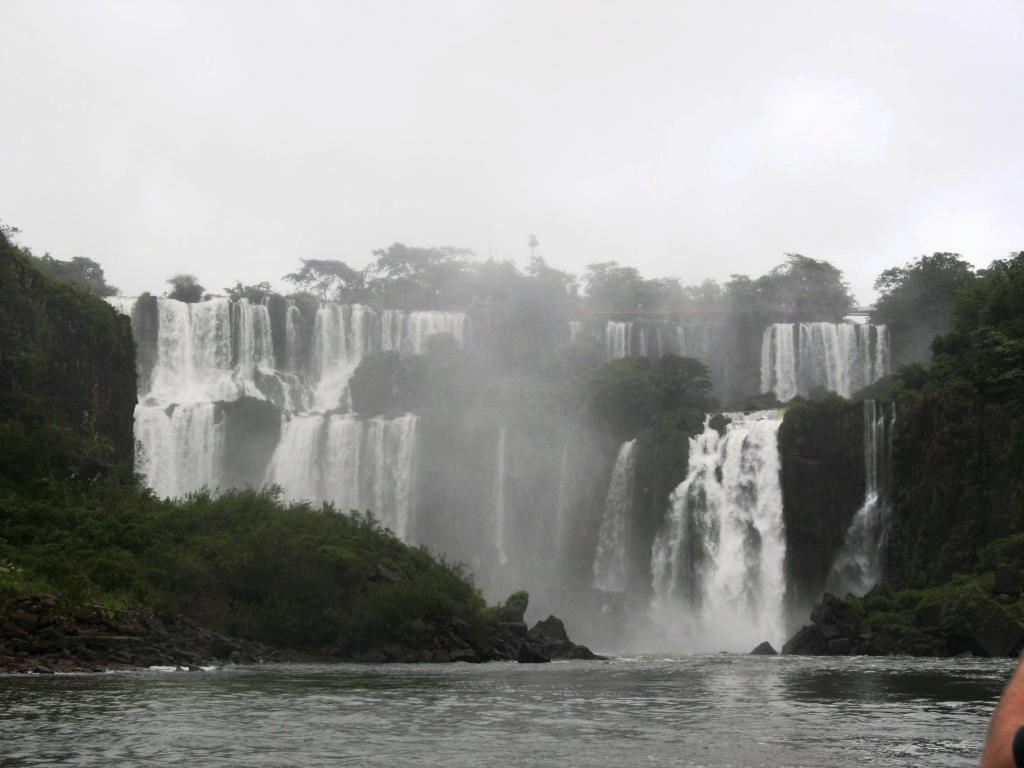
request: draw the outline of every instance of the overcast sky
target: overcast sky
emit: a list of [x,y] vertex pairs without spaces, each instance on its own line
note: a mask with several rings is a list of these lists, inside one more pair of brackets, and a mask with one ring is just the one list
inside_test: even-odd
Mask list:
[[862,302],[879,270],[937,250],[957,250],[979,266],[1024,246],[1024,1],[899,2],[544,1],[466,2],[116,2],[0,0],[0,220],[22,228],[21,242],[58,258],[93,257],[125,294],[164,290],[168,274],[189,271],[215,291],[237,280],[276,282],[302,258],[338,258],[363,267],[374,249],[391,244],[456,245],[526,264],[528,233],[536,232],[549,263],[573,271],[605,259],[636,266],[647,276],[677,276],[688,282],[764,272],[790,251],[830,260],[843,269]]

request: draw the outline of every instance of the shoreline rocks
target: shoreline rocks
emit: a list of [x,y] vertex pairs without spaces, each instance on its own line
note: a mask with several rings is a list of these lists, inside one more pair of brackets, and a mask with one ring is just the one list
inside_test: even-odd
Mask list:
[[995,658],[1016,656],[1024,646],[1024,627],[996,600],[968,584],[954,586],[946,593],[938,592],[900,613],[880,609],[870,613],[863,606],[890,606],[892,591],[888,587],[878,587],[863,598],[842,598],[827,592],[811,612],[811,622],[796,632],[783,646],[782,653],[788,655],[850,655],[942,657],[974,656]]
[[603,658],[569,639],[562,621],[552,615],[530,628],[522,620],[527,601],[524,595],[499,618],[518,621],[497,621],[483,632],[454,617],[435,625],[430,646],[415,648],[389,642],[356,654],[332,645],[311,653],[272,647],[262,643],[227,636],[202,627],[186,616],[165,617],[144,609],[115,610],[95,605],[77,605],[64,602],[55,594],[27,594],[0,602],[0,673],[102,672],[111,669],[134,669],[162,666],[193,670],[216,664],[251,664],[271,662],[438,663],[508,661],[540,663],[556,660]]

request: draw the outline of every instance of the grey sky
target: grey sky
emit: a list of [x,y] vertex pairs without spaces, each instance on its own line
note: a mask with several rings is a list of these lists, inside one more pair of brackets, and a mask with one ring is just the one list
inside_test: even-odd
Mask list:
[[691,283],[739,272],[759,275],[792,250],[835,262],[864,301],[879,270],[935,250],[957,250],[979,265],[1024,247],[1024,2],[828,2],[386,2],[60,2],[0,0],[0,219],[23,229],[22,242],[61,258],[91,256],[125,293],[162,289],[171,272],[194,272],[210,290],[235,281],[278,280],[301,257],[340,258],[360,267],[386,244],[458,245],[525,263],[527,233],[536,232],[551,264],[577,272],[587,263],[615,259],[653,276],[676,275]]

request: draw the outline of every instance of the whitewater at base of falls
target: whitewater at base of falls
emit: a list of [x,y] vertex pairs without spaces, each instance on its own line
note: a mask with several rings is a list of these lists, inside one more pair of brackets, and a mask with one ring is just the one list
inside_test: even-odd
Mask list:
[[891,522],[890,480],[893,436],[896,419],[896,403],[883,403],[867,399],[864,403],[864,450],[866,491],[864,502],[855,514],[848,529],[841,549],[836,558],[826,585],[826,590],[839,594],[853,593],[862,596],[882,580],[885,549]]
[[723,414],[730,422],[722,436],[707,423],[701,435],[691,439],[687,476],[672,495],[670,512],[652,548],[652,591],[651,618],[661,629],[664,647],[692,651],[747,651],[766,639],[778,646],[784,639],[785,629],[783,615],[785,546],[778,441],[777,437],[782,418],[781,411]]

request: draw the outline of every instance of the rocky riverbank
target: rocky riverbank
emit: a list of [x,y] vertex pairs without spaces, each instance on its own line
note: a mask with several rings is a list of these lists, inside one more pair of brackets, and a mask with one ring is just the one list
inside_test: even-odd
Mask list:
[[428,663],[510,661],[532,663],[568,659],[599,659],[588,648],[571,642],[560,619],[551,616],[530,628],[522,620],[526,605],[512,606],[483,633],[455,617],[433,627],[433,640],[426,648],[387,643],[357,654],[338,647],[324,647],[311,652],[283,649],[210,631],[184,616],[165,617],[143,609],[115,610],[95,605],[73,605],[51,593],[22,595],[0,603],[0,673],[84,672],[165,666],[196,670],[205,666],[229,663],[296,662]]
[[1022,579],[1015,572],[1014,579],[993,580],[991,573],[975,579],[961,578],[933,590],[896,592],[883,583],[861,598],[849,595],[845,599],[828,593],[812,611],[810,623],[801,628],[783,647],[783,654],[810,655],[897,655],[935,657],[966,655],[985,657],[1014,657],[1024,648],[1023,605],[1020,600]]

